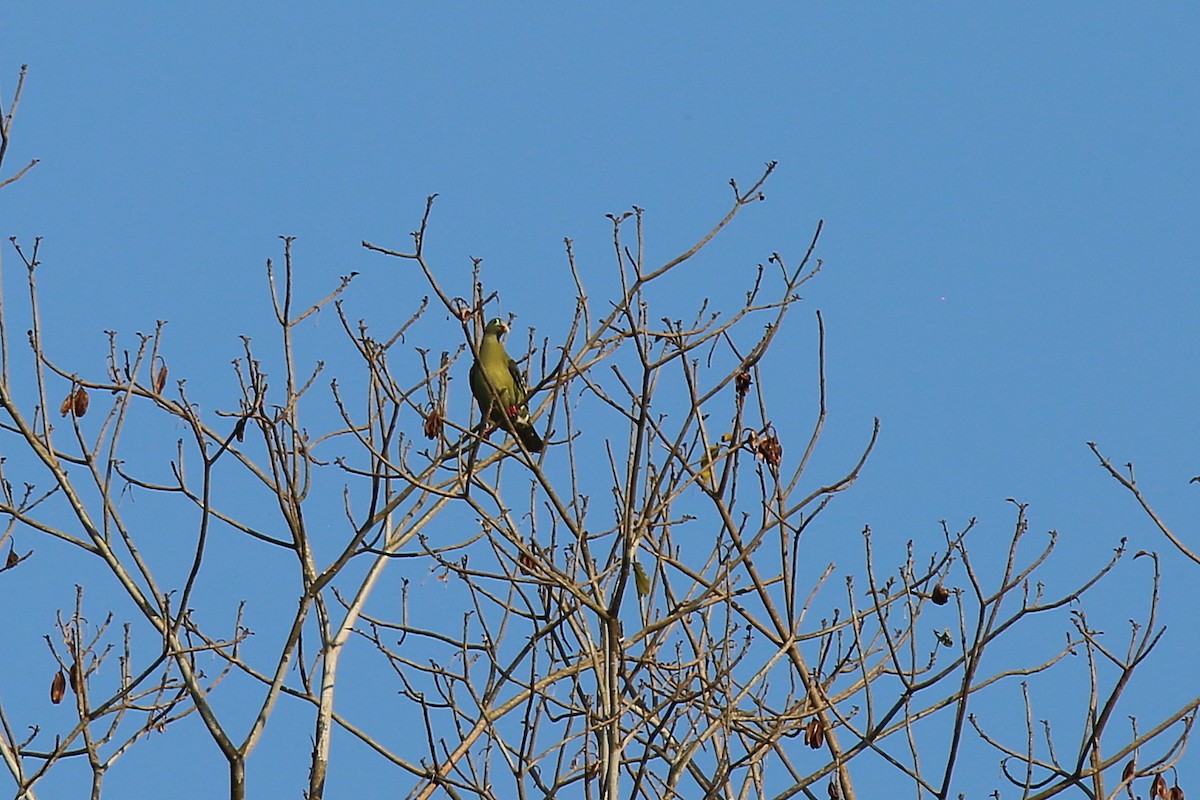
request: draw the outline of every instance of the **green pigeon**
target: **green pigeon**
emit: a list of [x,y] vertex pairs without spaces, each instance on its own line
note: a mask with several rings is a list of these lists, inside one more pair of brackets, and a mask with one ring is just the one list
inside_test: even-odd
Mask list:
[[485,421],[515,434],[526,450],[535,453],[543,451],[544,443],[532,425],[527,404],[527,391],[517,364],[506,351],[500,339],[508,332],[508,324],[497,318],[487,323],[478,353],[469,375],[471,388]]

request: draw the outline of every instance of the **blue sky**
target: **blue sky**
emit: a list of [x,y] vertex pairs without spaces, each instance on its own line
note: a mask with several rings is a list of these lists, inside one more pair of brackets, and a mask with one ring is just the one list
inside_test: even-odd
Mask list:
[[[438,193],[428,248],[455,293],[467,293],[470,257],[479,257],[517,323],[561,332],[573,307],[561,240],[568,235],[597,288],[610,279],[608,212],[644,207],[651,259],[682,251],[725,211],[731,177],[749,184],[769,159],[780,162],[762,204],[748,209],[696,265],[696,280],[670,301],[683,310],[745,286],[731,277],[778,252],[795,262],[822,218],[826,225],[817,254],[826,265],[791,321],[787,342],[800,361],[793,393],[781,392],[776,403],[812,404],[814,309],[822,309],[828,331],[829,427],[815,469],[845,469],[878,415],[884,424],[877,453],[830,523],[936,547],[940,518],[957,526],[974,516],[998,538],[1012,525],[1007,496],[1029,503],[1033,530],[1059,530],[1066,573],[1102,563],[1122,535],[1137,549],[1169,550],[1084,446],[1094,439],[1115,462],[1136,461],[1141,485],[1180,533],[1196,518],[1200,390],[1197,261],[1200,250],[1199,11],[1195,5],[1033,4],[913,7],[901,4],[706,4],[420,5],[271,3],[240,4],[5,5],[0,90],[8,102],[20,64],[30,65],[5,174],[38,157],[39,166],[0,194],[0,235],[43,239],[40,284],[59,360],[100,365],[106,328],[129,333],[168,319],[172,361],[192,382],[229,390],[238,334],[268,335],[269,314],[261,263],[282,257],[278,235],[295,235],[300,290],[314,297],[354,270],[353,313],[385,327],[409,316],[422,289],[407,266],[362,250],[361,240],[405,250],[428,193]],[[1196,569],[1167,558],[1164,601],[1188,609]],[[1195,655],[1198,641],[1180,612],[1166,616],[1172,653]],[[1138,586],[1139,569],[1125,564],[1103,603],[1122,621],[1120,586]],[[5,242],[5,297],[20,296],[18,261]],[[1160,659],[1161,678],[1180,674],[1178,657]],[[784,452],[802,451],[800,428]]]

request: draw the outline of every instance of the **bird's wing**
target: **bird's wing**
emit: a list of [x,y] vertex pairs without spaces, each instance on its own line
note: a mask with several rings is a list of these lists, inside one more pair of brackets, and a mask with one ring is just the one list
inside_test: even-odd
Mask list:
[[509,373],[512,378],[512,396],[513,404],[517,406],[524,406],[527,401],[527,391],[522,374],[518,365],[511,357],[508,357],[508,369]]

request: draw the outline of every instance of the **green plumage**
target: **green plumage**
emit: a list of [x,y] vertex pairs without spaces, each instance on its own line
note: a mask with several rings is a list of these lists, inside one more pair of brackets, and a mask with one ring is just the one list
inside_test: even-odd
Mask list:
[[485,422],[499,427],[516,435],[526,450],[535,453],[543,451],[544,443],[532,425],[527,404],[527,392],[518,366],[507,353],[500,338],[508,332],[507,326],[501,319],[494,319],[486,325],[475,363],[471,367],[469,377],[471,388]]

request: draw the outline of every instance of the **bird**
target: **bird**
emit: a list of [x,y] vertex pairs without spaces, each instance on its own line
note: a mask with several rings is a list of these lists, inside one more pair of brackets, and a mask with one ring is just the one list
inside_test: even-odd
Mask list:
[[470,387],[481,411],[485,424],[493,424],[515,435],[526,450],[532,453],[541,453],[544,443],[533,426],[527,404],[527,391],[517,364],[507,353],[501,340],[508,331],[508,326],[503,320],[496,318],[487,323],[476,357],[469,374]]

